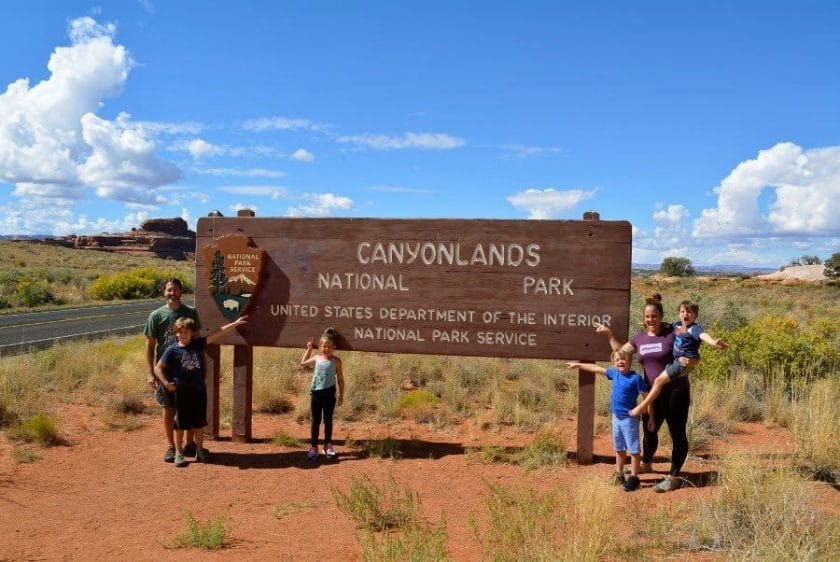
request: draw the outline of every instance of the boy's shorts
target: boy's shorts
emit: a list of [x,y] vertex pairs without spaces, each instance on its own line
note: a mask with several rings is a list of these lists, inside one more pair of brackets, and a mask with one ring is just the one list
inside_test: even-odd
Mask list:
[[206,386],[198,389],[190,389],[186,391],[179,391],[176,395],[176,410],[174,422],[174,428],[178,430],[186,430],[204,428],[207,424],[206,416],[207,404]]
[[687,376],[692,367],[682,365],[678,358],[674,360],[674,361],[666,366],[665,371],[669,377],[672,381]]
[[612,419],[613,438],[615,451],[625,451],[630,454],[640,454],[641,450],[639,434],[639,419],[628,416],[620,417],[613,414]]
[[161,384],[158,384],[155,392],[155,396],[158,404],[164,408],[175,408],[176,405],[175,400],[175,392],[171,392],[166,390]]

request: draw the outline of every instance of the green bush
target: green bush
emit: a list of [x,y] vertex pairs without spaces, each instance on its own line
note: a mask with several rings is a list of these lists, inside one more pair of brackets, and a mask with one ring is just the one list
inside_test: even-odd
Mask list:
[[40,279],[34,279],[27,277],[23,277],[17,284],[13,294],[11,296],[10,301],[13,306],[28,308],[51,303],[57,303],[58,300],[51,290],[46,280]]
[[840,328],[836,320],[818,319],[805,326],[792,318],[777,316],[765,316],[752,321],[732,331],[727,331],[715,325],[710,331],[730,345],[726,351],[717,351],[704,346],[703,358],[698,368],[697,376],[720,380],[730,377],[733,367],[739,366],[760,373],[767,380],[780,374],[789,392],[794,380],[809,380],[835,373],[840,367],[840,352],[835,341]]
[[824,276],[831,278],[840,278],[840,252],[832,254],[832,256],[824,262]]
[[[112,300],[119,299],[126,300],[158,297],[162,294],[166,280],[174,276],[172,271],[164,271],[149,267],[144,267],[125,272],[116,273],[111,275],[102,275],[93,282],[89,290],[90,297],[100,300]],[[182,280],[185,292],[190,292],[192,288],[187,281]]]
[[690,260],[684,257],[666,257],[661,264],[660,269],[660,273],[663,275],[673,277],[687,277],[694,276],[696,272]]

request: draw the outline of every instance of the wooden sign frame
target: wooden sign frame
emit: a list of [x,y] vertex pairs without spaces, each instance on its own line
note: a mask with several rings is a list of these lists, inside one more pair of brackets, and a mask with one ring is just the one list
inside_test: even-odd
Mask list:
[[[234,389],[234,438],[250,438],[251,367],[253,346],[303,347],[309,337],[318,337],[328,325],[340,332],[339,350],[499,357],[604,360],[611,354],[607,339],[595,332],[596,323],[608,324],[620,339],[628,333],[632,228],[628,221],[600,221],[595,212],[581,221],[414,219],[346,219],[258,218],[246,215],[228,218],[214,216],[198,219],[196,247],[196,305],[205,328],[212,330],[231,320],[234,308],[249,315],[249,324],[217,341],[235,346],[234,363],[244,378]],[[230,287],[219,281],[238,278],[240,286]],[[211,433],[218,436],[218,424],[212,413]],[[579,376],[584,387],[591,376]],[[242,271],[252,277],[243,281]]]

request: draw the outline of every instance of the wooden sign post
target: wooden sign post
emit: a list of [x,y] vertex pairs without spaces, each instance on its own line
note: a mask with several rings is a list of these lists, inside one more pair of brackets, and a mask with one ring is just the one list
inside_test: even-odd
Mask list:
[[[581,221],[549,221],[418,219],[313,219],[210,216],[199,220],[197,229],[196,300],[203,326],[212,330],[243,313],[250,315],[248,325],[219,339],[220,344],[235,345],[233,438],[251,438],[251,346],[303,347],[308,338],[320,335],[327,326],[335,327],[341,336],[339,350],[495,357],[606,360],[611,352],[606,338],[595,333],[596,324],[607,324],[620,339],[627,336],[629,314],[631,226],[627,221],[600,221],[595,212]],[[591,463],[594,387],[591,375],[581,374],[578,419],[578,460]],[[218,405],[208,429],[212,436],[218,436]],[[211,395],[218,397],[218,376],[211,373]]]

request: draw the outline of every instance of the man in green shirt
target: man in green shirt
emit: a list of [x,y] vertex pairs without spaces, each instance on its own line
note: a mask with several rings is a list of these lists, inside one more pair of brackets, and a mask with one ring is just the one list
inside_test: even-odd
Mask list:
[[[200,329],[200,324],[196,310],[182,303],[181,298],[183,289],[181,281],[175,277],[166,281],[164,292],[166,304],[150,313],[144,331],[146,337],[145,354],[147,369],[147,382],[156,393],[156,399],[163,408],[163,421],[165,433],[169,446],[164,456],[165,462],[174,462],[175,454],[174,429],[175,403],[175,393],[168,391],[159,384],[154,374],[154,367],[166,349],[178,340],[171,329],[177,319],[183,317],[194,319],[196,329]],[[188,431],[186,438],[185,456],[195,456],[195,444],[192,431]]]

